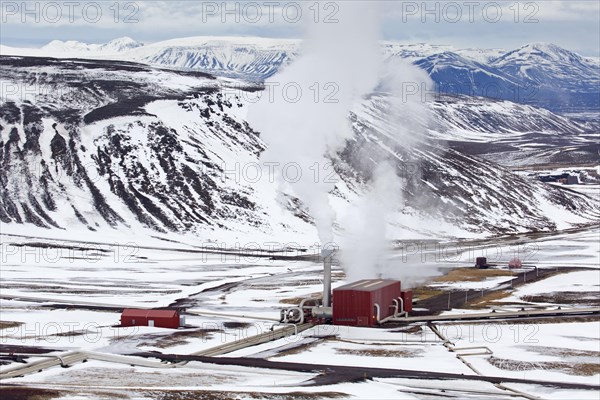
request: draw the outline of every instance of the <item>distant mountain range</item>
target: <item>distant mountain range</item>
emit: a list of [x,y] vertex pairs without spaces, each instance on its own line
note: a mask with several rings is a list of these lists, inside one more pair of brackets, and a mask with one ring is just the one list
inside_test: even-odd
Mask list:
[[[599,118],[600,102],[600,59],[587,58],[553,44],[533,43],[511,51],[496,49],[457,49],[450,46],[422,44],[405,44],[394,42],[382,42],[383,55],[387,61],[399,58],[410,61],[429,73],[437,86],[437,90],[443,94],[478,96],[538,106],[561,114],[572,113],[584,118]],[[39,56],[63,58],[113,59],[140,62],[156,66],[206,72],[216,75],[259,81],[269,78],[299,55],[302,50],[302,42],[298,40],[245,37],[193,37],[170,40],[151,44],[144,44],[129,38],[120,38],[104,44],[89,44],[73,41],[53,41],[39,49],[18,49],[0,45],[0,54],[7,55]]]

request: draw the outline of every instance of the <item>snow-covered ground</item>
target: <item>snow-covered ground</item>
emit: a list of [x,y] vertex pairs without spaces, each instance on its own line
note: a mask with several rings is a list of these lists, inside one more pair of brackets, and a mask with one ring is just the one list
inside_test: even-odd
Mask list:
[[[209,254],[200,252],[203,248],[183,247],[172,244],[159,248],[139,245],[133,241],[120,245],[106,244],[102,245],[29,239],[2,236],[3,245],[2,282],[2,320],[23,322],[20,327],[3,331],[4,344],[25,345],[41,345],[56,348],[84,348],[88,350],[103,349],[123,337],[126,345],[133,334],[147,338],[148,346],[144,349],[154,349],[153,344],[172,331],[158,328],[140,328],[133,332],[117,328],[120,316],[117,312],[59,309],[65,304],[76,304],[93,308],[112,307],[116,309],[126,307],[156,308],[169,306],[179,299],[193,298],[194,304],[190,311],[205,311],[250,315],[239,321],[255,324],[255,329],[268,330],[279,314],[279,300],[318,292],[321,266],[313,262],[293,260],[289,261],[273,260],[233,250],[227,254]],[[188,316],[185,322],[198,330],[217,329],[226,331],[215,335],[190,331],[190,340],[196,340],[195,347],[181,347],[171,350],[180,350],[184,353],[212,346],[223,340],[235,340],[236,329],[228,330],[223,324],[228,318]],[[12,296],[23,296],[21,301],[6,300]],[[63,335],[73,331],[84,331],[79,335]],[[231,291],[219,288],[224,285],[233,285]],[[40,243],[48,243],[50,248],[40,247]],[[174,343],[185,345],[187,338],[183,340]],[[245,328],[247,332],[257,333]]]
[[[111,244],[84,244],[56,247],[56,240],[2,235],[2,320],[21,323],[0,330],[0,345],[37,346],[62,351],[82,350],[118,354],[152,351],[174,354],[189,354],[269,331],[285,302],[319,293],[321,289],[321,266],[317,261],[279,260],[236,254],[204,254],[191,244],[147,238],[134,254]],[[206,365],[194,362],[178,368],[160,369],[127,366],[91,360],[67,369],[55,368],[9,381],[41,388],[78,392],[85,387],[139,398],[152,397],[147,391],[157,390],[277,393],[344,393],[343,397],[370,398],[375,392],[378,398],[421,398],[425,394],[439,394],[442,389],[454,391],[459,397],[491,392],[497,399],[512,393],[495,389],[483,382],[442,381],[438,382],[381,378],[359,383],[339,383],[322,386],[304,386],[315,374],[241,367]],[[438,328],[457,348],[487,346],[493,354],[465,357],[483,375],[597,384],[599,376],[593,366],[598,357],[597,344],[600,334],[598,322],[554,322],[548,323],[439,324]],[[243,349],[226,355],[233,357],[265,358],[273,361],[445,372],[472,375],[477,374],[451,352],[429,327],[416,325],[413,330],[356,328],[319,325],[298,335]],[[541,260],[562,260],[560,266],[592,266],[598,255],[598,228],[529,240],[539,248],[535,255]],[[516,288],[508,300],[520,301],[534,295],[565,292],[596,293],[600,286],[600,270],[575,270]],[[119,328],[119,307],[164,307],[182,300],[187,310],[201,315],[186,314],[186,328],[177,330],[149,327]],[[530,394],[551,398],[567,395],[582,398],[591,397],[589,391],[560,390],[549,394],[544,386],[506,385]],[[451,283],[449,289],[493,288],[511,277],[502,276],[478,282]],[[334,267],[334,287],[346,282],[341,269]],[[432,271],[439,274],[453,264],[441,261]],[[489,244],[479,244],[478,250],[494,247]]]
[[536,304],[550,305],[563,304],[566,299],[568,305],[576,299],[575,303],[585,304],[591,301],[598,301],[600,294],[600,270],[586,270],[584,271],[578,271],[552,276],[541,281],[532,283],[523,287],[518,288],[508,297],[501,300],[508,302],[532,302]]
[[[542,321],[521,324],[492,322],[481,324],[468,324],[440,325],[446,336],[455,345],[454,350],[459,354],[468,352],[459,348],[472,347],[487,347],[494,353],[490,355],[477,355],[465,357],[473,366],[485,375],[495,376],[499,375],[530,379],[597,384],[599,376],[598,369],[598,339],[600,335],[600,325],[597,321],[589,322],[547,323]],[[589,375],[585,372],[576,373],[579,364],[591,364]],[[469,353],[475,352],[469,349]]]

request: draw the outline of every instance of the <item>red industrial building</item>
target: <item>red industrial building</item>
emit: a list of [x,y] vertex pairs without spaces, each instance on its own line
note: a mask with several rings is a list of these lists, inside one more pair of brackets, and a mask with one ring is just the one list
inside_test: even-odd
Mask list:
[[180,325],[180,316],[178,311],[168,309],[164,310],[148,309],[124,309],[121,315],[121,326],[125,327],[130,326],[144,326],[168,328],[177,329]]
[[[394,305],[401,296],[401,285],[399,281],[382,279],[376,280],[371,279],[369,280],[362,280],[342,286],[333,290],[333,322],[335,325],[358,326],[374,326],[378,324],[377,315],[377,308],[379,308],[379,316],[380,320],[384,319],[393,315],[396,310]],[[410,296],[412,301],[412,291]]]

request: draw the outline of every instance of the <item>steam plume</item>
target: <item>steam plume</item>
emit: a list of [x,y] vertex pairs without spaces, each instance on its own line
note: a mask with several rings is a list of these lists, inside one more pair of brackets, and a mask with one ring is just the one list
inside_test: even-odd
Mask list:
[[[429,112],[422,101],[421,92],[431,87],[431,81],[425,72],[410,64],[398,62],[389,62],[383,66],[379,35],[379,9],[373,2],[340,2],[339,23],[311,23],[308,27],[302,54],[296,61],[266,83],[270,96],[265,95],[250,111],[249,120],[259,130],[268,146],[261,161],[278,164],[279,181],[282,191],[290,191],[301,200],[315,221],[321,244],[333,243],[333,231],[336,215],[329,201],[329,194],[335,186],[325,180],[324,167],[354,134],[348,118],[352,108],[375,90],[385,93],[387,101],[383,132],[393,142],[409,151],[419,142]],[[402,185],[396,167],[401,160],[394,153],[383,156],[370,154],[365,150],[356,152],[371,162],[372,180],[341,222],[345,237],[342,254],[342,263],[350,279],[374,277],[379,274],[391,277],[396,274],[383,259],[388,245],[388,230],[390,219],[403,206]],[[298,180],[286,175],[286,165],[297,164],[303,173]],[[301,88],[301,96],[285,97],[285,87]]]
[[[346,140],[352,137],[353,133],[348,121],[348,115],[353,103],[372,91],[377,84],[381,58],[379,43],[379,27],[378,8],[373,3],[361,2],[342,2],[337,17],[338,23],[310,22],[308,28],[302,55],[291,65],[265,84],[275,93],[272,99],[265,95],[253,108],[249,116],[250,122],[261,131],[268,148],[262,156],[263,162],[278,163],[280,184],[284,186],[288,185],[294,194],[301,199],[314,219],[322,244],[333,242],[333,225],[336,217],[329,201],[328,194],[335,186],[325,180],[324,170],[328,164],[328,155],[334,154],[344,146]],[[303,173],[299,180],[285,175],[288,163],[297,163]],[[286,99],[283,90],[286,86],[293,95]],[[297,100],[293,88],[301,88],[301,95]]]

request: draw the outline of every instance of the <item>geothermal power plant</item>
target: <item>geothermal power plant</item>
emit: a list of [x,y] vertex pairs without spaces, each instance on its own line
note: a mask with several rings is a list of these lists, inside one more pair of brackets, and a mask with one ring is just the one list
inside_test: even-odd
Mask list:
[[298,324],[306,322],[325,323],[332,323],[336,325],[367,327],[374,327],[406,317],[412,310],[412,290],[402,291],[400,281],[385,279],[365,279],[347,284],[332,290],[331,285],[331,265],[334,252],[327,250],[322,252],[324,270],[322,299],[314,298],[307,298],[301,301],[297,306],[281,310],[280,322]]
[[[311,297],[303,299],[297,306],[286,308],[280,311],[280,324],[295,324],[312,323],[317,324],[328,323],[336,325],[364,327],[377,327],[387,322],[400,321],[412,311],[412,290],[402,290],[400,281],[387,279],[364,279],[341,286],[332,290],[331,283],[331,268],[334,251],[328,250],[321,252],[323,262],[323,290],[322,297]],[[151,310],[147,309],[124,309],[121,315],[121,326],[146,326],[176,329],[185,325],[185,320],[178,310],[170,309]]]

